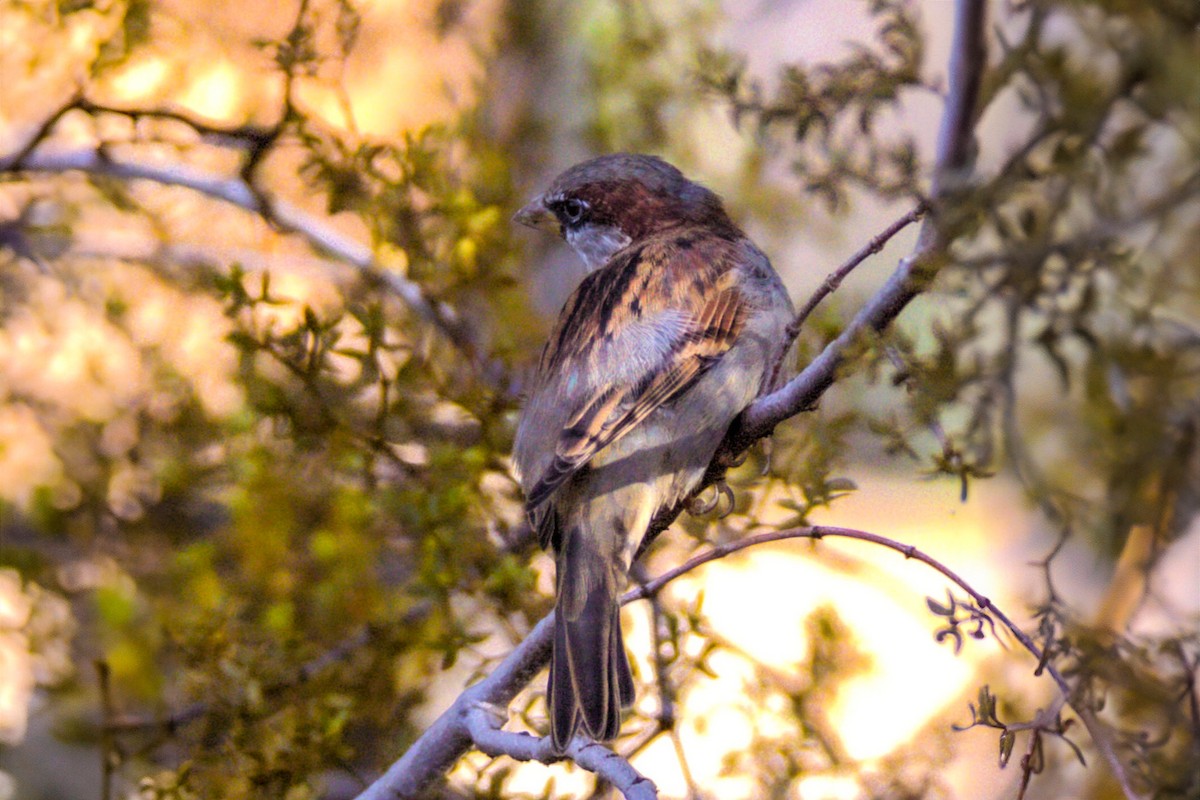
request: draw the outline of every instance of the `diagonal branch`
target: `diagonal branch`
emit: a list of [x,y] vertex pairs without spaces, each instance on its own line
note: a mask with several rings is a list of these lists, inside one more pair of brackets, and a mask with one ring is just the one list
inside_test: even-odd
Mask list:
[[[920,294],[928,288],[946,257],[949,242],[939,220],[942,203],[953,190],[964,183],[972,167],[975,150],[974,126],[979,114],[979,88],[986,65],[985,32],[986,0],[958,0],[950,61],[949,88],[940,128],[931,186],[931,198],[909,214],[927,210],[914,251],[901,261],[893,274],[836,339],[785,386],[758,399],[733,422],[695,495],[722,479],[727,468],[739,460],[740,454],[760,439],[770,435],[778,424],[815,406],[835,380],[858,342],[864,337],[880,333]],[[638,555],[683,512],[691,498],[687,498],[655,515]],[[907,216],[897,221],[877,239],[907,224]]]
[[869,257],[880,252],[889,240],[905,228],[922,218],[926,212],[925,203],[920,203],[891,224],[867,243],[836,269],[830,273],[797,313],[786,331],[787,340],[781,349],[783,355],[775,366],[773,374],[768,386],[775,387],[782,371],[786,356],[806,321],[820,303],[828,296],[838,289],[847,276]]
[[[502,708],[538,673],[549,656],[554,616],[551,611],[488,677],[466,689],[397,762],[355,800],[406,800],[425,796],[429,786],[443,775],[473,745],[490,755],[506,754],[521,760],[550,761],[549,739],[499,731],[502,720],[480,719],[481,713]],[[995,617],[1036,660],[1043,661],[1044,650],[993,602],[945,564],[913,546],[872,532],[834,526],[814,526],[762,533],[714,547],[624,594],[622,604],[656,596],[668,583],[708,563],[754,547],[796,539],[847,538],[882,546],[930,567],[967,593],[981,610]],[[605,747],[589,753],[587,762],[578,760],[587,743],[577,737],[567,754],[578,764],[622,788],[628,798],[655,797],[651,794],[634,793],[653,791],[653,784]],[[1095,716],[1081,699],[1073,697],[1069,682],[1049,661],[1043,667],[1078,714]]]
[[[478,704],[466,714],[466,725],[475,744],[482,752],[493,757],[506,755],[517,760],[549,763],[562,759],[555,753],[549,736],[538,738],[526,733],[503,731],[501,727],[507,717],[507,709],[489,704]],[[632,767],[628,760],[601,744],[575,736],[565,754],[571,761],[602,778],[620,791],[627,800],[657,800],[658,796],[655,784]]]
[[924,203],[919,205],[903,215],[874,237],[835,270],[830,273],[801,309],[797,313],[787,332],[790,346],[815,308],[830,294],[837,290],[846,277],[866,259],[880,252],[889,240],[909,225],[921,219],[925,213]]
[[[55,148],[43,145],[52,128],[68,110],[96,108],[77,98],[54,114],[27,143],[15,152],[0,157],[0,172],[59,174],[73,172],[100,175],[126,180],[145,180],[163,185],[185,188],[256,214],[283,232],[298,235],[319,251],[356,268],[371,281],[377,282],[401,298],[414,313],[437,329],[466,354],[473,357],[473,348],[453,310],[428,298],[419,284],[387,269],[377,261],[370,248],[336,230],[321,219],[282,200],[265,196],[262,190],[246,180],[246,176],[232,177],[214,174],[182,164],[118,159],[101,145],[93,147]],[[186,118],[164,112],[154,112],[159,116],[186,122]],[[201,127],[198,131],[208,134],[217,129]],[[237,129],[233,132],[244,138],[250,137]],[[123,111],[127,115],[152,113]]]
[[537,674],[549,659],[554,618],[552,613],[542,619],[499,665],[487,677],[463,691],[452,704],[383,775],[368,787],[356,800],[414,800],[428,796],[428,788],[444,776],[463,754],[474,745],[467,723],[468,713],[481,704],[506,706]]
[[[769,433],[784,420],[814,406],[833,382],[851,347],[864,334],[883,331],[935,277],[938,264],[948,244],[939,225],[939,204],[952,188],[962,184],[972,165],[975,149],[974,126],[979,114],[977,104],[981,80],[986,64],[984,37],[985,0],[959,0],[956,6],[956,22],[949,67],[949,89],[942,119],[931,186],[931,213],[924,219],[914,252],[907,256],[873,299],[863,307],[848,326],[821,354],[783,388],[754,402],[734,424],[722,449],[736,454]],[[907,217],[897,221],[893,226],[906,224]]]

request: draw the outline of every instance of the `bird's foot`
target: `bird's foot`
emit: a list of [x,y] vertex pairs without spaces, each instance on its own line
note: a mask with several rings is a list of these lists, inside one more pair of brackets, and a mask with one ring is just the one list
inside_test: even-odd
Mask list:
[[716,482],[699,494],[693,497],[688,501],[687,508],[688,513],[693,516],[703,516],[709,514],[722,505],[722,500],[726,500],[725,507],[718,513],[718,519],[723,518],[733,511],[735,500],[733,492],[724,479]]

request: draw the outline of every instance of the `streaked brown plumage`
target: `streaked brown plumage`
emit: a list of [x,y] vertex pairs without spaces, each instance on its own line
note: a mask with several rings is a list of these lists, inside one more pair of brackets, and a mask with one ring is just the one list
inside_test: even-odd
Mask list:
[[608,740],[619,734],[621,709],[633,702],[633,683],[621,636],[618,601],[633,556],[655,512],[684,498],[696,487],[731,421],[756,397],[778,358],[793,308],[767,259],[727,217],[717,196],[686,179],[670,164],[649,156],[617,154],[574,166],[517,214],[518,221],[537,226],[552,223],[592,269],[567,302],[543,351],[518,427],[514,453],[529,512],[544,545],[555,549],[558,572],[555,634],[548,692],[553,743],[561,753],[580,724],[593,739]]

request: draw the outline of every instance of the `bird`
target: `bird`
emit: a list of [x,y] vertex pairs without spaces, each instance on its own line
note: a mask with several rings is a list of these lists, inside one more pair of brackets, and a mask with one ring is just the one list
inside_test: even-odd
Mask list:
[[634,703],[635,687],[621,631],[619,601],[634,557],[656,513],[687,499],[697,488],[732,422],[771,382],[789,341],[785,331],[795,315],[787,291],[767,257],[728,216],[719,197],[657,156],[617,152],[571,166],[514,215],[517,223],[558,233],[583,261],[587,273],[563,306],[529,382],[515,433],[512,461],[525,497],[525,510],[543,548],[554,551],[556,600],[547,695],[551,745],[560,756],[580,730],[593,741],[611,741],[619,735],[622,711]]

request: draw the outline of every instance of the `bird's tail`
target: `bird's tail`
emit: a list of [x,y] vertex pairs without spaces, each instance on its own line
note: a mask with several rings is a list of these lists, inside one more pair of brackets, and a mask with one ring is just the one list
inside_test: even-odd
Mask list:
[[621,632],[618,596],[623,581],[619,570],[624,566],[606,552],[584,527],[572,527],[560,541],[557,554],[557,600],[548,692],[552,741],[556,752],[564,752],[580,723],[588,736],[597,741],[613,740],[619,733],[622,709],[629,707],[634,699],[634,686]]

